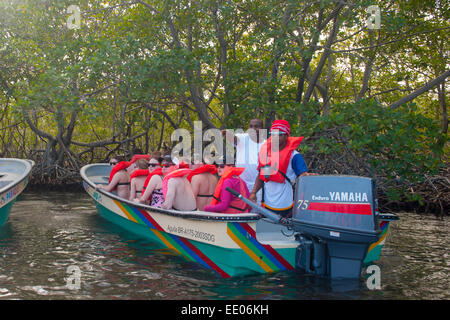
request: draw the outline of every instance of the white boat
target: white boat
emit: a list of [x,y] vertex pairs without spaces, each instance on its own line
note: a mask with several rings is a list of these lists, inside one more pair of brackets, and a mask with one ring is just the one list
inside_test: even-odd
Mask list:
[[[258,214],[251,213],[228,214],[199,211],[184,212],[173,210],[167,210],[133,202],[119,197],[114,193],[94,188],[99,184],[108,184],[109,174],[112,168],[107,164],[93,164],[82,167],[80,171],[85,191],[92,197],[100,215],[115,224],[129,231],[149,239],[156,241],[186,258],[214,271],[223,278],[259,273],[266,273],[296,269],[298,257],[299,241],[298,234],[286,225],[272,222]],[[376,241],[364,247],[366,251],[361,260],[367,263],[378,259],[386,236],[389,222],[382,221],[380,226],[375,226]]]
[[28,183],[32,168],[35,163],[31,160],[26,160],[10,158],[0,158],[0,226],[2,226],[7,220],[13,204],[26,187]]

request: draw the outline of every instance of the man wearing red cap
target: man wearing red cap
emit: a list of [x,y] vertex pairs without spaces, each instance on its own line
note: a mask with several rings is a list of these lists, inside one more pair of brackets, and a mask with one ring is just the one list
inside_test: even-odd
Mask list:
[[293,205],[293,198],[294,196],[292,183],[294,183],[296,178],[301,175],[308,175],[306,164],[302,156],[296,150],[304,137],[290,137],[290,124],[285,120],[275,120],[270,129],[270,137],[261,148],[259,154],[259,164],[258,166],[259,174],[256,179],[254,187],[250,195],[250,200],[256,201],[256,194],[262,187],[263,191],[263,196],[262,205],[266,208],[284,217],[290,216]]

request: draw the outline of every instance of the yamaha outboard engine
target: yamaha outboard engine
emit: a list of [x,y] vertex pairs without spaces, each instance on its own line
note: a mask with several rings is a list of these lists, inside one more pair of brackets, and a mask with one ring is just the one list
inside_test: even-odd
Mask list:
[[336,278],[359,278],[361,274],[362,264],[370,245],[378,240],[380,236],[379,224],[376,217],[377,206],[375,182],[369,178],[353,176],[324,176],[302,176],[297,178],[292,221],[295,231],[299,232],[299,244],[296,255],[296,268],[303,270],[308,273]]

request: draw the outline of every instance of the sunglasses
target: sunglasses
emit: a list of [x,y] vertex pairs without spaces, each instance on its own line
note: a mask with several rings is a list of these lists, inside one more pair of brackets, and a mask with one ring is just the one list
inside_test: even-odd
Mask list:
[[153,167],[162,166],[160,164],[156,163],[149,163],[148,165],[149,167]]
[[226,166],[230,166],[234,167],[234,164],[216,164],[216,167],[219,168],[225,168]]
[[272,131],[274,132],[269,132],[270,135],[285,135],[288,134],[282,131]]
[[109,165],[114,166],[112,165],[116,165],[119,163],[117,162],[109,162]]

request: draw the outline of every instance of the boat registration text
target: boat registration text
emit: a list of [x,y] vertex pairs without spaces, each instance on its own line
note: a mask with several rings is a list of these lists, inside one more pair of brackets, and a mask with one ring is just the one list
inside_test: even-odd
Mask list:
[[169,225],[167,229],[171,233],[183,236],[188,236],[210,242],[215,242],[215,235],[197,230],[180,226],[173,226]]

